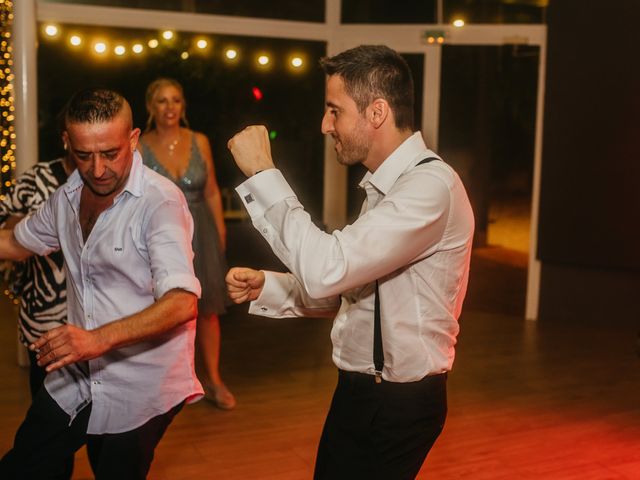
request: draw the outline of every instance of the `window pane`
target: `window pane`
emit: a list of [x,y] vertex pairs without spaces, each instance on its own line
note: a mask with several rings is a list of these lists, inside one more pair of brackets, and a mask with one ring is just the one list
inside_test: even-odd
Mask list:
[[527,23],[531,24],[544,23],[546,10],[549,0],[443,0],[444,10],[443,16],[445,23],[450,23],[457,19],[462,19],[467,23],[479,24],[506,23]]
[[[189,124],[193,129],[207,134],[212,146],[219,185],[236,201],[236,196],[232,189],[244,179],[226,147],[229,137],[251,124],[263,124],[273,133],[272,150],[278,166],[282,169],[314,219],[322,218],[324,140],[319,128],[324,109],[324,75],[319,66],[319,58],[325,55],[326,45],[322,42],[300,41],[215,35],[203,37],[179,31],[171,41],[164,41],[157,31],[134,29],[108,29],[64,24],[56,37],[47,37],[40,28],[38,55],[38,101],[40,132],[40,155],[43,160],[55,158],[62,152],[56,124],[56,116],[70,96],[80,88],[104,86],[120,91],[131,102],[135,125],[144,130],[147,117],[144,98],[147,85],[159,76],[176,78],[184,86]],[[102,54],[94,53],[93,44],[100,39],[106,44],[106,51]],[[269,55],[270,62],[261,68],[256,61],[259,54]],[[224,55],[231,46],[238,52],[235,61],[229,61]],[[297,68],[292,67],[290,61],[298,55],[304,64]],[[195,42],[203,38],[207,40],[206,48],[199,50]],[[77,47],[69,43],[73,34],[82,40]],[[158,39],[157,48],[149,49],[148,40]],[[114,51],[118,45],[124,46],[124,53],[118,56]],[[141,53],[132,53],[136,43],[144,47]],[[188,53],[187,59],[182,58],[184,52]]]
[[291,20],[317,22],[324,22],[325,10],[325,0],[306,0],[302,2],[295,0],[271,0],[267,2],[260,0],[126,0],[43,0],[48,2],[134,8],[160,10],[166,10],[201,13],[224,15]]
[[488,243],[522,251],[528,251],[529,218],[533,169],[539,47],[516,45],[492,46],[456,46],[444,45],[442,53],[442,68],[439,136],[439,150],[445,160],[455,168],[463,179],[471,200],[476,219],[476,247]]
[[397,0],[393,1],[385,0],[342,0],[342,23],[436,23],[436,0]]

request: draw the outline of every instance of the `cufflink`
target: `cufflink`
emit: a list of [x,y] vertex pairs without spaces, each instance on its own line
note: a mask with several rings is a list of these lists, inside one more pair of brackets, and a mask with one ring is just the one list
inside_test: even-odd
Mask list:
[[246,204],[252,203],[254,200],[253,196],[251,194],[247,194],[244,198]]

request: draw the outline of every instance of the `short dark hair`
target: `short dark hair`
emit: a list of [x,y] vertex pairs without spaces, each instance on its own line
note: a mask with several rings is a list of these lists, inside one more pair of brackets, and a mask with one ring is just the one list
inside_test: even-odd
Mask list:
[[70,123],[102,123],[113,119],[119,114],[127,103],[124,97],[117,92],[112,90],[100,88],[82,90],[74,94],[64,108],[64,124],[65,128]]
[[394,114],[396,127],[401,130],[408,129],[413,129],[414,119],[414,91],[412,75],[407,62],[395,51],[387,46],[379,45],[363,45],[345,51],[332,57],[325,57],[320,60],[321,67],[328,76],[337,75],[343,79],[347,94],[352,97],[361,114],[375,98],[383,98],[388,102]]

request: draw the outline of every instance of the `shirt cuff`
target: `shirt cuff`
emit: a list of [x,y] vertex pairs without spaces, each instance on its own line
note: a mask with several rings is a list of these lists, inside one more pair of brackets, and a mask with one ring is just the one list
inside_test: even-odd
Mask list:
[[199,281],[195,276],[188,274],[176,274],[166,277],[157,282],[155,286],[155,298],[158,299],[165,295],[169,291],[173,289],[181,289],[193,293],[199,298],[201,297],[201,286]]
[[257,175],[252,176],[235,189],[252,219],[263,216],[264,212],[273,205],[288,197],[297,197],[278,169],[269,169],[261,172]]
[[280,273],[265,271],[265,282],[262,290],[258,298],[250,303],[248,312],[251,314],[271,317],[281,315],[282,308],[289,300],[291,289],[291,280],[289,275]]
[[16,239],[21,246],[41,256],[49,254],[55,250],[43,242],[30,231],[28,224],[30,217],[27,217],[22,220],[14,227],[13,232]]

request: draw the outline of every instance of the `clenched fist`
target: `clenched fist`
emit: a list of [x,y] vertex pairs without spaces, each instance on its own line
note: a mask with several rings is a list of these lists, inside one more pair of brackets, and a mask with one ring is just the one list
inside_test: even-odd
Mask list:
[[231,152],[236,163],[245,176],[249,177],[260,171],[274,168],[267,129],[263,125],[247,127],[229,140],[227,146]]
[[244,267],[232,267],[226,275],[226,281],[229,297],[237,304],[257,299],[263,289],[265,281],[265,276],[264,272]]

